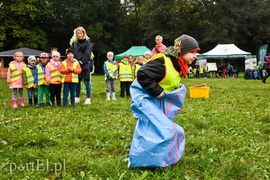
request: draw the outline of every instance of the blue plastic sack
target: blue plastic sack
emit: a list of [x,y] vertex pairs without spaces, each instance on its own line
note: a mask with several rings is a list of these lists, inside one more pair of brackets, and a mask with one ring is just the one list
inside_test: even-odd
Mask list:
[[184,102],[185,96],[187,90],[183,84],[180,88],[172,92],[166,93],[163,98],[157,98],[150,96],[139,84],[136,79],[130,87],[130,91],[132,99],[131,108],[133,115],[137,122],[133,137],[128,159],[129,163],[128,168],[145,167],[151,168],[158,167],[165,167],[177,163],[183,155],[185,144],[184,129],[174,122],[173,119],[180,111]]

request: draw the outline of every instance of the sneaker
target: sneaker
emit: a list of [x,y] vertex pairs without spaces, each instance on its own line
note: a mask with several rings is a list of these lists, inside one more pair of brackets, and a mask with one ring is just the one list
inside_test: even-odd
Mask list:
[[79,103],[80,102],[80,98],[75,97],[75,103]]
[[89,98],[87,98],[84,103],[84,105],[88,105],[91,104],[91,99]]

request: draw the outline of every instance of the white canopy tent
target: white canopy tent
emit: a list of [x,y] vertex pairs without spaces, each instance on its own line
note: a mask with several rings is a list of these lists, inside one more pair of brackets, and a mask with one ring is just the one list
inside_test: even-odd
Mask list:
[[211,50],[207,52],[202,54],[201,57],[205,59],[217,59],[234,58],[245,58],[251,56],[251,53],[249,52],[244,51],[238,48],[236,45],[232,44],[218,44],[216,47]]

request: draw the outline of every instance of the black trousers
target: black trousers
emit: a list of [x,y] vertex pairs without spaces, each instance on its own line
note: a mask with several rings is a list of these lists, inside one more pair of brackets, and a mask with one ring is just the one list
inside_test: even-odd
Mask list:
[[132,82],[120,82],[120,97],[122,97],[123,98],[126,91],[126,96],[129,97],[130,97],[130,86]]
[[61,104],[61,96],[62,84],[50,84],[49,89],[50,87],[50,98],[52,105],[55,105],[55,98],[56,100],[57,106],[60,106]]

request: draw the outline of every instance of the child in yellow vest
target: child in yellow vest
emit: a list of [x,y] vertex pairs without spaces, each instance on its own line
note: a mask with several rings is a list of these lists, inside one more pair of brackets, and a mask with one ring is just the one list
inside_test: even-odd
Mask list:
[[46,82],[45,73],[45,67],[47,64],[49,60],[49,55],[46,53],[41,53],[40,56],[40,62],[37,66],[37,68],[34,73],[34,84],[37,84],[38,86],[38,99],[40,108],[45,106],[44,100],[43,99],[45,94],[46,104],[46,106],[51,106],[50,99],[49,83]]
[[142,65],[143,67],[144,60],[143,56],[138,56],[136,59],[134,66],[134,79],[138,78],[137,77],[137,73],[138,71],[141,67]]
[[30,108],[33,104],[33,97],[34,99],[34,105],[36,106],[38,103],[38,97],[37,86],[38,85],[34,84],[34,72],[36,68],[36,60],[35,56],[29,56],[27,60],[28,60],[28,64],[25,68],[24,67],[22,71],[23,83],[26,90],[27,88],[28,94],[28,104]]
[[184,85],[181,84],[181,78],[185,76],[188,71],[188,67],[196,58],[197,51],[200,50],[198,42],[193,37],[186,35],[182,35],[175,40],[175,45],[167,48],[163,52],[156,55],[147,63],[139,69],[136,81],[135,79],[130,88],[131,96],[132,97],[131,108],[133,115],[137,122],[131,145],[128,159],[130,168],[153,168],[169,166],[175,164],[179,161],[183,154],[185,146],[185,138],[183,128],[173,121],[173,120],[180,111],[184,101],[187,90]]
[[103,67],[105,75],[106,87],[106,100],[110,100],[110,94],[112,94],[112,100],[116,100],[115,93],[115,82],[117,74],[117,67],[115,62],[113,61],[114,53],[110,51],[110,52],[107,53],[107,58],[108,60],[104,62],[104,66]]
[[128,55],[127,54],[123,54],[123,58],[119,64],[118,67],[118,77],[120,81],[120,97],[123,98],[126,91],[126,96],[129,97],[130,97],[130,89],[129,91],[130,86],[133,81],[133,73],[132,68],[129,63],[128,59]]
[[19,93],[20,99],[20,106],[24,107],[24,100],[23,87],[22,74],[22,70],[25,66],[24,60],[23,62],[24,57],[23,53],[21,51],[17,51],[13,57],[14,59],[15,60],[10,62],[7,74],[7,82],[9,86],[12,90],[12,107],[14,108],[18,108],[17,101],[17,93]]
[[66,108],[68,103],[68,97],[70,93],[71,106],[75,107],[75,98],[76,86],[79,85],[78,82],[79,80],[77,75],[81,73],[82,69],[79,63],[74,57],[74,53],[73,49],[69,48],[66,52],[67,57],[60,65],[60,71],[63,75],[62,82],[64,83],[63,92],[63,107]]
[[48,64],[46,65],[45,70],[46,78],[46,82],[49,83],[50,96],[51,104],[54,108],[55,104],[55,100],[56,98],[56,103],[59,108],[61,105],[61,99],[62,81],[62,75],[59,70],[60,70],[60,63],[61,65],[60,58],[60,53],[56,51],[53,51],[52,54],[52,58]]

